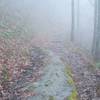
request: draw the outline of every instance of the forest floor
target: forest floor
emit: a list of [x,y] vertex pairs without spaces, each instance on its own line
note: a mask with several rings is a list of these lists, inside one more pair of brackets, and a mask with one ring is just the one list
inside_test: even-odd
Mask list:
[[[76,87],[78,92],[79,100],[100,100],[100,69],[96,67],[95,62],[94,62],[92,57],[89,53],[85,51],[81,48],[80,49],[77,45],[70,42],[67,42],[66,45],[63,41],[55,40],[51,40],[47,38],[46,39],[42,39],[44,40],[43,43],[42,48],[44,45],[44,47],[49,49],[55,53],[55,54],[59,56],[62,61],[66,64],[69,65],[72,71],[74,82],[75,80]],[[39,45],[38,43],[37,45]],[[40,46],[41,48],[41,45]]]
[[100,98],[100,70],[95,67],[95,63],[89,55],[90,54],[88,54],[81,49],[74,45],[70,43],[69,42],[66,46],[64,45],[60,45],[60,43],[58,43],[58,47],[56,43],[56,46],[51,49],[54,50],[55,53],[60,56],[63,62],[69,64],[70,68],[71,67],[73,75],[73,78],[75,82],[76,86],[78,92],[79,100],[99,100]]
[[[71,71],[71,75],[70,75],[75,83],[76,89],[78,93],[78,98],[76,99],[76,95],[72,96],[75,97],[74,99],[72,98],[67,99],[69,100],[100,100],[100,70],[95,67],[95,64],[91,57],[85,52],[81,49],[71,43],[66,43],[66,45],[61,41],[54,41],[48,38],[43,36],[44,37],[36,37],[36,38],[28,41],[21,39],[7,39],[0,37],[0,100],[25,100],[24,98],[28,96],[32,96],[34,97],[38,94],[32,90],[34,90],[34,86],[33,88],[30,83],[34,82],[35,86],[39,86],[38,82],[44,74],[44,72],[47,72],[46,76],[42,79],[45,80],[45,78],[50,78],[50,76],[53,73],[53,71],[56,72],[57,68],[57,66],[56,65],[54,69],[52,66],[49,70],[50,67],[46,67],[49,63],[50,57],[49,59],[48,52],[46,54],[46,50],[48,50],[53,53],[53,60],[57,61],[55,60],[59,58],[59,62],[53,62],[51,60],[52,64],[55,63],[61,64],[58,68],[58,72],[60,72],[56,75],[61,76],[62,76],[61,80],[60,78],[56,78],[54,73],[55,78],[50,80],[58,79],[53,83],[55,84],[59,84],[57,86],[58,88],[60,83],[60,85],[62,85],[59,80],[66,81],[62,79],[63,78],[64,78],[63,74],[61,74],[60,70],[64,70],[60,67],[62,66],[66,66],[70,67]],[[53,96],[51,94],[50,98],[46,98],[45,100],[55,100]],[[31,87],[31,93],[24,87],[28,87],[29,88]],[[45,89],[41,87],[36,89],[36,91],[40,91],[38,89],[42,90],[42,89],[46,90]],[[28,100],[42,100],[38,98],[32,99],[25,99]],[[58,99],[56,100],[62,100],[61,98],[57,97]],[[42,49],[46,49],[43,52]],[[61,91],[57,88],[60,92],[61,94]],[[62,63],[64,64],[60,63],[60,62],[64,62]],[[50,93],[52,92],[48,92],[48,94]],[[40,83],[42,84],[41,80]],[[56,58],[57,55],[58,58]],[[29,83],[30,85],[30,87],[29,87]],[[48,83],[46,86],[47,87]]]

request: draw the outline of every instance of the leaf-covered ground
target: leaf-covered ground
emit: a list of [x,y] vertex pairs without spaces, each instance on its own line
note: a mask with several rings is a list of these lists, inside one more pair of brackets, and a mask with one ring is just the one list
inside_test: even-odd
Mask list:
[[[66,45],[61,41],[54,41],[49,38],[50,37],[42,36],[38,36],[34,38],[31,38],[31,40],[26,39],[22,37],[21,38],[17,37],[17,38],[13,37],[13,38],[0,37],[0,99],[3,100],[43,100],[41,99],[45,98],[45,100],[94,100],[99,100],[100,98],[100,70],[95,67],[95,64],[90,56],[85,52],[81,49],[80,50],[77,46],[70,43],[66,43]],[[52,57],[50,56],[51,54],[52,52]],[[77,93],[78,91],[78,95],[77,97]],[[67,85],[70,84],[69,86]],[[75,88],[76,85],[76,90]],[[74,87],[73,89],[71,88]]]
[[[26,44],[25,41],[20,41],[19,39],[17,40],[13,38],[13,39],[6,38],[6,39],[2,37],[1,40],[0,56],[0,63],[1,61],[0,70],[0,98],[3,100],[37,100],[42,100],[42,98],[46,100],[48,100],[52,98],[59,98],[56,100],[60,100],[66,98],[76,98],[77,96],[77,94],[74,83],[72,79],[70,70],[65,72],[63,71],[67,68],[66,67],[60,59],[58,56],[57,58],[55,54],[50,54],[53,52],[49,51],[48,53],[46,48],[42,49],[44,47],[37,47],[34,45],[32,44],[36,42],[34,42]],[[39,85],[34,88],[34,84],[39,84]],[[30,99],[28,98],[31,97]],[[51,76],[52,74],[52,78]],[[44,92],[45,90],[45,94]]]
[[[55,40],[49,40],[47,41],[46,39],[44,47],[47,48],[48,48],[52,51],[57,55],[59,55],[59,56],[64,63],[69,65],[71,69],[73,74],[73,78],[76,84],[76,86],[78,93],[79,100],[99,100],[100,98],[100,70],[98,67],[97,69],[95,62],[94,62],[92,57],[87,51],[83,51],[85,50],[80,48],[75,44],[71,44],[73,43],[67,42],[66,45],[63,41]],[[99,64],[96,65],[99,66]]]

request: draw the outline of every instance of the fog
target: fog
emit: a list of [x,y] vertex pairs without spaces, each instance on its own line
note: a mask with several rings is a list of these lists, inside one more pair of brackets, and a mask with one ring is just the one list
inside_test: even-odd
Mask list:
[[[65,43],[70,40],[71,28],[71,0],[1,0],[0,3],[0,16],[1,22],[5,25],[9,24],[15,30],[19,29],[20,27],[20,30],[25,30],[26,33],[35,35],[39,34],[43,36],[43,35],[47,35],[53,39],[64,41]],[[75,15],[74,16],[75,24],[74,35],[75,41],[74,43],[78,44],[82,47],[90,51],[91,51],[92,43],[93,39],[94,25],[94,5],[93,7],[94,2],[89,0],[80,0],[79,7],[78,9],[77,3],[78,5],[78,0],[76,0],[75,3],[74,11]],[[15,25],[16,27],[13,26]]]

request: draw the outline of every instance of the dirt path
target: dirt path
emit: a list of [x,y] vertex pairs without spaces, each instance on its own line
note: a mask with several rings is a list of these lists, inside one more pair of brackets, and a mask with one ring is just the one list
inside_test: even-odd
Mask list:
[[[53,56],[51,61],[52,62],[47,65],[48,61],[50,61],[50,59],[45,59],[43,58],[48,58],[47,55],[44,54],[47,52],[41,52],[41,49],[35,48],[31,51],[33,51],[31,54],[31,66],[29,63],[29,65],[20,69],[22,66],[22,65],[18,67],[20,70],[20,73],[16,66],[15,69],[18,72],[13,74],[15,75],[11,77],[14,78],[14,81],[9,85],[8,86],[10,86],[9,89],[6,87],[5,91],[6,90],[7,90],[4,94],[5,98],[7,95],[7,98],[13,98],[9,100],[24,100],[23,97],[28,95],[29,91],[22,92],[25,90],[23,87],[27,87],[27,83],[28,85],[30,84],[30,87],[27,88],[31,88],[29,89],[34,90],[39,94],[34,94],[32,91],[34,98],[28,100],[42,100],[44,97],[44,95],[48,95],[49,96],[45,96],[45,100],[48,100],[50,96],[50,100],[54,99],[53,95],[54,96],[58,99],[56,100],[63,100],[67,96],[70,94],[71,87],[66,85],[65,84],[65,80],[69,77],[65,77],[64,73],[63,71],[65,66],[69,66],[72,70],[72,76],[75,82],[78,93],[79,100],[100,100],[100,73],[97,73],[97,71],[90,57],[84,52],[78,48],[74,45],[70,43],[68,43],[65,45],[63,41],[54,41],[48,37],[45,39],[40,37],[36,37],[35,40],[33,39],[30,44],[30,48],[32,45],[33,47],[36,46],[43,49],[48,50],[51,52],[53,52]],[[31,87],[31,83],[34,84],[31,82],[38,82],[35,84],[37,88]],[[22,99],[18,98],[21,96],[23,96]],[[65,87],[68,91],[66,91],[64,89]],[[41,79],[42,77],[42,81],[37,79]],[[54,89],[50,88],[53,87],[54,87]],[[7,99],[3,99],[1,100],[5,100]],[[73,99],[71,100],[75,100],[77,99]],[[55,82],[52,84],[50,83]],[[40,76],[43,75],[43,77]],[[18,77],[18,78],[16,77],[17,75]],[[6,83],[5,85],[7,87]],[[18,74],[19,72],[19,76]],[[51,76],[52,74],[52,78]],[[59,79],[58,77],[59,75]],[[48,80],[49,78],[49,82]],[[60,89],[59,87],[60,85]],[[36,99],[35,97],[36,95]]]
[[73,73],[73,77],[75,81],[77,89],[79,96],[79,100],[100,100],[100,96],[99,98],[100,95],[98,95],[99,93],[96,93],[99,91],[100,92],[100,90],[97,88],[100,86],[100,82],[98,80],[100,79],[100,75],[97,75],[96,69],[89,59],[90,59],[88,55],[87,55],[83,52],[80,51],[79,48],[76,47],[71,44],[69,44],[65,47],[62,43],[58,42],[59,43],[55,42],[53,44],[52,42],[51,50],[61,57],[61,59],[65,62],[63,63],[69,64],[69,65],[72,69]]
[[[27,99],[30,100],[51,100],[50,98],[55,98],[53,99],[52,100],[63,100],[68,97],[73,93],[71,92],[75,90],[75,86],[68,83],[69,77],[70,77],[69,75],[65,73],[66,66],[63,63],[59,58],[59,57],[55,55],[55,54],[50,51],[48,51],[48,53],[50,57],[49,63],[48,64],[45,68],[44,70],[44,74],[38,82],[37,80],[34,84],[33,83],[31,87],[34,87],[33,91],[38,94],[36,96],[32,96]],[[74,98],[75,100],[77,99],[75,98]]]
[[[61,60],[66,64],[70,64],[69,65],[71,68],[73,73],[73,77],[75,81],[77,90],[79,95],[79,100],[100,100],[100,93],[97,92],[100,92],[100,89],[97,88],[100,87],[100,81],[99,83],[100,78],[100,74],[98,75],[96,74],[98,74],[91,59],[90,55],[82,50],[81,50],[76,46],[70,43],[66,43],[66,46],[65,43],[62,41],[56,40],[44,39],[42,47],[48,48],[52,51],[57,55],[60,56]],[[40,43],[36,45],[42,46],[40,44],[42,43]]]

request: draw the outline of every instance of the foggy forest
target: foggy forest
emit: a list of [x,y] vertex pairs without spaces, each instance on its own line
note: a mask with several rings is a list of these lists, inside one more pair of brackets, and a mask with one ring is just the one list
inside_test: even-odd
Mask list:
[[0,0],[0,100],[100,100],[100,0]]

